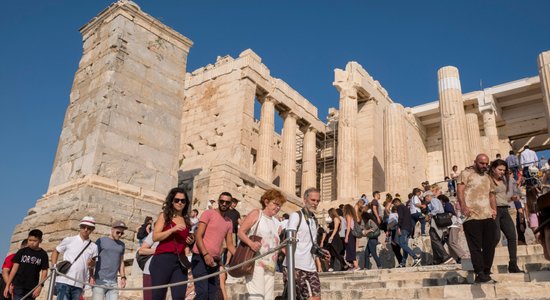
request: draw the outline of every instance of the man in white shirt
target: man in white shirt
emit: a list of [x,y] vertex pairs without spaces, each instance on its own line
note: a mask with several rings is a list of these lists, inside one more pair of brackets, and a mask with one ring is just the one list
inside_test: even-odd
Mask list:
[[[63,259],[72,263],[71,267],[66,274],[69,277],[82,281],[93,280],[93,269],[95,264],[95,260],[98,255],[98,248],[96,244],[91,242],[90,235],[95,228],[95,218],[87,216],[81,220],[80,225],[79,234],[75,236],[64,238],[58,246],[53,250],[51,258],[52,264],[56,264],[58,259],[59,253],[63,253]],[[84,285],[60,275],[56,279],[57,300],[79,300],[83,291]]]
[[421,209],[425,207],[420,198],[422,192],[420,188],[413,188],[413,196],[410,201],[409,206],[410,211],[413,222],[413,226],[410,238],[414,238],[416,225],[419,221],[421,225],[421,235],[425,237],[425,219],[422,215]]
[[[315,259],[312,249],[315,243],[315,238],[317,235],[317,229],[318,225],[316,221],[313,213],[317,208],[320,201],[320,192],[315,188],[308,188],[304,193],[304,205],[303,209],[290,215],[287,229],[297,229],[296,237],[298,241],[296,245],[296,250],[294,254],[295,260],[295,272],[294,277],[297,290],[297,299],[305,299],[316,300],[320,299],[321,291],[321,286],[314,259]],[[324,254],[324,259],[330,259],[330,256],[326,250],[322,250]],[[285,280],[288,276],[286,267],[283,272]],[[287,266],[286,258],[283,265]]]
[[533,166],[537,167],[538,158],[536,154],[532,149],[531,151],[528,145],[525,145],[523,151],[520,156],[520,162],[523,169],[523,175],[527,182],[532,177],[529,171],[529,167]]

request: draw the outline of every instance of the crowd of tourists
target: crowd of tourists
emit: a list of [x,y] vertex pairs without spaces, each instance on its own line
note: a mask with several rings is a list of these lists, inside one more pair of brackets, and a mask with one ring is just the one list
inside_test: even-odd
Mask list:
[[[501,232],[505,235],[509,256],[508,272],[522,272],[517,263],[517,244],[525,242],[524,230],[531,228],[543,244],[545,257],[550,260],[550,193],[537,198],[541,192],[532,166],[538,159],[521,168],[522,164],[509,166],[511,159],[495,158],[492,162],[486,154],[478,154],[472,166],[460,171],[454,167],[448,178],[448,191],[442,191],[439,184],[424,182],[405,197],[387,192],[382,202],[382,192],[374,191],[370,200],[363,194],[354,204],[345,204],[329,209],[323,226],[319,225],[321,216],[315,216],[320,200],[320,191],[311,187],[303,193],[303,208],[290,214],[278,214],[287,200],[282,193],[273,189],[266,191],[259,200],[259,208],[251,210],[243,219],[236,208],[240,201],[227,192],[221,193],[216,201],[212,200],[200,215],[198,209],[192,209],[186,190],[177,187],[170,190],[156,219],[148,216],[137,230],[138,249],[136,260],[143,273],[143,287],[171,284],[170,292],[173,299],[228,299],[225,289],[226,275],[220,272],[236,252],[238,242],[258,254],[265,254],[279,245],[287,231],[296,230],[297,242],[295,250],[295,291],[300,299],[320,299],[321,289],[318,272],[394,267],[416,266],[427,263],[422,252],[411,248],[410,239],[430,237],[432,264],[459,263],[466,258],[471,258],[476,283],[492,282],[491,271],[496,246],[501,241]],[[51,264],[67,276],[57,276],[55,286],[57,300],[81,300],[85,282],[92,284],[92,299],[118,299],[118,289],[127,286],[124,261],[125,245],[121,238],[129,227],[122,221],[113,222],[109,235],[92,242],[90,236],[97,226],[94,218],[86,215],[79,223],[78,234],[64,238],[51,253]],[[20,299],[29,292],[33,299],[40,296],[50,263],[47,254],[40,246],[43,235],[39,229],[32,229],[18,252],[7,256],[2,269],[2,296],[6,299]],[[253,269],[244,277],[249,299],[274,299],[275,272],[283,272],[286,293],[288,288],[287,254],[284,249],[256,260]],[[167,288],[143,290],[143,299],[165,300]],[[391,249],[393,263],[382,263],[379,243],[387,250]],[[460,234],[465,234],[468,249],[463,249],[459,241]],[[209,277],[190,284],[177,284],[192,278]],[[64,261],[58,262],[61,253]]]

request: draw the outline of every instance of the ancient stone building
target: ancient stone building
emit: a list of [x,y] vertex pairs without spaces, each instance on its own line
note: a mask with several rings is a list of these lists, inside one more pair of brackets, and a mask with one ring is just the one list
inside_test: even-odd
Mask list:
[[[335,69],[334,87],[341,93],[326,121],[319,120],[316,106],[282,80],[271,76],[268,66],[263,64],[259,55],[248,49],[235,58],[227,56],[219,57],[207,66],[186,74],[187,55],[192,45],[190,40],[144,12],[132,1],[120,1],[110,6],[81,28],[83,39],[83,54],[76,72],[48,190],[16,228],[12,240],[12,248],[24,237],[30,228],[41,227],[45,233],[44,247],[49,250],[62,238],[75,233],[80,218],[85,215],[95,215],[99,225],[96,234],[106,234],[113,219],[123,219],[136,228],[146,215],[157,215],[165,195],[170,188],[178,184],[189,189],[195,207],[201,210],[222,191],[228,191],[242,201],[238,209],[245,214],[258,205],[259,196],[268,188],[279,188],[289,199],[284,211],[294,210],[302,203],[299,196],[307,187],[316,186],[321,189],[324,208],[358,198],[361,193],[371,194],[374,190],[397,192],[405,195],[422,181],[440,182],[453,164],[461,168],[471,163],[476,153],[483,151],[493,157],[498,153],[505,155],[511,149],[518,151],[528,144],[534,149],[549,149],[550,99],[550,51],[540,54],[538,61],[540,75],[466,93],[461,90],[459,71],[456,67],[443,67],[434,76],[434,88],[439,87],[439,100],[409,108],[393,101],[386,90],[358,62],[349,62],[344,69]],[[285,120],[281,134],[274,130],[275,113]],[[254,115],[254,105],[261,105],[258,121]],[[127,235],[129,248],[133,251],[132,232]]]

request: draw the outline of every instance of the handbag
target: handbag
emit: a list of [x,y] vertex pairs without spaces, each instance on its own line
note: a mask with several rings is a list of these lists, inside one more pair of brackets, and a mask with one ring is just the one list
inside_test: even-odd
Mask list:
[[[253,251],[247,244],[242,241],[240,241],[233,256],[232,256],[228,266],[230,268],[237,265],[249,260],[255,256],[256,252]],[[243,277],[248,275],[252,275],[254,271],[255,262],[253,261],[237,268],[228,270],[229,275],[236,278]],[[255,225],[256,226],[252,235],[248,236],[253,242],[261,242],[262,238],[256,235],[257,230],[262,216],[261,210],[258,219]]]
[[[380,228],[377,227],[375,223],[374,226],[368,226],[368,229],[376,228],[374,230],[367,233],[366,236],[367,238],[372,239],[378,238],[380,234]],[[369,220],[369,222],[373,222],[374,223],[372,220]]]
[[82,254],[91,243],[91,240],[89,240],[88,244],[83,248],[74,260],[73,262],[70,262],[66,260],[59,262],[56,266],[57,271],[62,274],[67,274],[73,263],[77,261]]
[[353,220],[354,224],[354,228],[351,230],[351,234],[357,238],[360,238],[364,236],[363,234],[363,230],[364,230],[363,226],[355,220]]
[[440,228],[444,228],[452,225],[452,215],[448,213],[440,213],[433,216],[436,226]]
[[176,254],[178,258],[178,262],[185,272],[186,271],[191,268],[191,264],[188,259],[187,254],[186,256],[185,251],[179,252],[178,253],[178,249],[176,239],[174,235],[173,239],[174,245],[175,243]]
[[136,252],[136,258],[135,256],[138,265],[141,270],[143,271],[147,261],[148,261],[151,256],[152,258],[152,254],[147,255],[143,254],[139,254],[139,252],[140,251]]

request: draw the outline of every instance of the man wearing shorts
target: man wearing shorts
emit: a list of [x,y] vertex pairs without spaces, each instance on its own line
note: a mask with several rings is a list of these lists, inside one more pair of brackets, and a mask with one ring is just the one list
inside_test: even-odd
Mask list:
[[[314,256],[311,252],[312,247],[315,242],[314,237],[317,237],[317,225],[313,211],[316,210],[320,200],[320,192],[315,188],[309,188],[304,193],[304,208],[297,212],[291,213],[287,228],[290,229],[295,229],[298,227],[296,235],[298,241],[296,245],[295,258],[295,282],[297,289],[296,299],[304,299],[317,300],[321,299],[321,287],[319,278],[315,264]],[[285,267],[283,273],[285,281],[288,275]],[[285,260],[284,265],[287,265]]]

